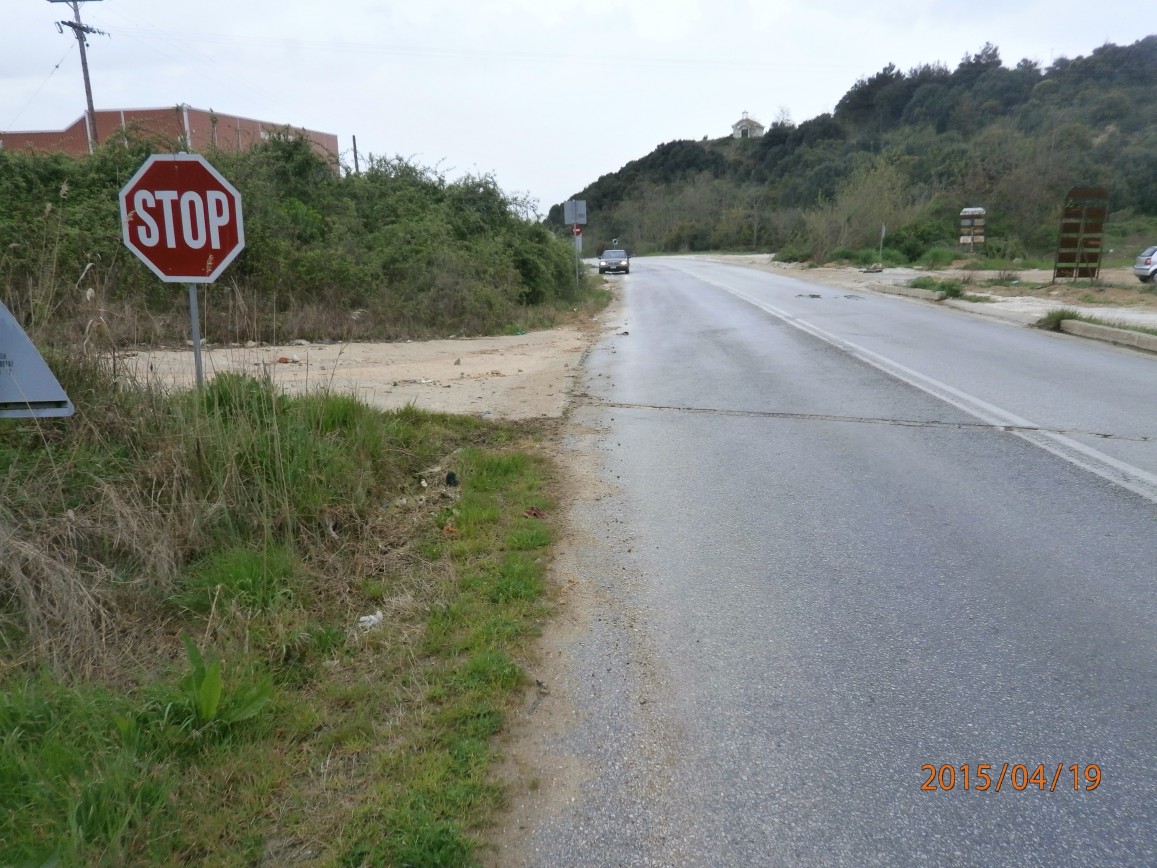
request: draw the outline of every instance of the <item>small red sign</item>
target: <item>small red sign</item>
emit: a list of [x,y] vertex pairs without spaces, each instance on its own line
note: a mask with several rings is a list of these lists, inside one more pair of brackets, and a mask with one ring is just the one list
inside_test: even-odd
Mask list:
[[582,228],[579,224],[575,224],[572,230],[572,234],[577,237],[577,236],[581,236],[582,232]]
[[199,154],[153,154],[121,190],[119,196],[123,239],[126,246],[164,282],[212,283],[245,247],[240,193]]

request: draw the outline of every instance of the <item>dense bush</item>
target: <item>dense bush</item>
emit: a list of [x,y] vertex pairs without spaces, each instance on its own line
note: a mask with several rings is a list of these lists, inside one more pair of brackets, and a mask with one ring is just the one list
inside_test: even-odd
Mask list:
[[[204,335],[211,340],[358,339],[497,332],[526,320],[531,308],[571,307],[578,294],[570,245],[524,215],[527,203],[510,199],[488,175],[451,180],[401,159],[376,159],[361,174],[341,174],[338,166],[316,154],[304,139],[278,134],[249,152],[212,152],[207,158],[242,192],[247,246],[220,282],[203,290]],[[0,150],[0,297],[27,327],[78,343],[98,337],[116,344],[182,339],[188,326],[183,288],[161,284],[121,243],[117,192],[156,145],[131,142],[106,144],[88,159]]]
[[954,250],[947,247],[932,247],[926,251],[919,259],[919,264],[927,268],[936,269],[946,268],[958,257]]

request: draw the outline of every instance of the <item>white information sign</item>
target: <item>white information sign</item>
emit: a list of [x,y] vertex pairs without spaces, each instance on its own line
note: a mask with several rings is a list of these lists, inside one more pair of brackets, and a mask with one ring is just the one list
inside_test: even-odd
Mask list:
[[584,225],[588,222],[587,217],[587,206],[585,200],[569,200],[564,203],[564,223],[573,224]]

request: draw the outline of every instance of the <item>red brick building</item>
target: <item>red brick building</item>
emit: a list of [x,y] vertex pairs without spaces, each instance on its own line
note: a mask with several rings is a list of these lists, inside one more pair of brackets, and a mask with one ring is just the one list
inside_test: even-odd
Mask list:
[[[129,136],[135,139],[154,140],[160,145],[196,152],[218,149],[239,150],[251,147],[273,133],[285,131],[307,137],[320,155],[336,158],[338,154],[337,135],[202,110],[183,104],[168,108],[99,110],[95,112],[96,141],[102,143]],[[83,116],[66,129],[55,131],[0,132],[0,148],[19,150],[37,150],[82,155],[90,152],[87,117]]]

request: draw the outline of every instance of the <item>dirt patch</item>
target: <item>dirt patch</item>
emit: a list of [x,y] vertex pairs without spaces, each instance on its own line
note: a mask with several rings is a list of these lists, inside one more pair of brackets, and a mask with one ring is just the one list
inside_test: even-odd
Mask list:
[[[396,343],[316,343],[301,341],[278,345],[207,347],[201,352],[206,380],[226,371],[267,377],[288,393],[322,389],[355,396],[374,407],[393,410],[411,404],[423,410],[515,419],[561,417],[583,353],[598,334],[597,322],[585,317],[555,329],[505,337],[468,338]],[[194,355],[191,349],[145,351],[121,354],[118,361],[126,375],[141,382],[179,388],[190,387],[195,381]]]

